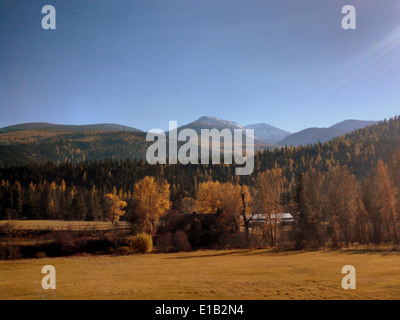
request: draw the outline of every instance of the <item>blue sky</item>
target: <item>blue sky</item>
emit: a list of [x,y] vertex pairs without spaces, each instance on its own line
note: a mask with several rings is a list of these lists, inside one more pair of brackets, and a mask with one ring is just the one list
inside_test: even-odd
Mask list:
[[[19,0],[0,0],[0,127],[25,122],[48,122],[68,124],[117,123],[147,130],[154,128],[168,129],[168,120],[177,120],[179,126],[205,115],[214,116],[244,124],[264,122],[292,132],[314,126],[328,126],[346,119],[379,120],[400,114],[400,6],[397,0],[284,0],[280,1],[230,0],[117,0],[51,0],[41,1]],[[41,7],[47,4],[53,5],[57,12],[57,29],[44,31],[41,27]],[[357,11],[357,30],[342,30],[342,7],[347,4],[353,4]]]

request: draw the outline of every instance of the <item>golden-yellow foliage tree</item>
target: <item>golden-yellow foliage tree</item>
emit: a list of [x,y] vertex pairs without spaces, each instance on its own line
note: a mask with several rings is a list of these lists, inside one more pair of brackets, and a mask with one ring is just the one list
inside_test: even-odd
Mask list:
[[277,229],[279,217],[278,215],[282,213],[282,204],[281,197],[283,192],[284,180],[282,169],[271,169],[259,174],[256,180],[256,188],[257,192],[255,200],[255,209],[258,214],[262,214],[266,216],[266,225],[271,247],[276,244],[277,234]]
[[338,241],[348,244],[354,236],[355,232],[354,226],[358,215],[361,211],[360,204],[357,198],[358,192],[358,185],[355,176],[351,174],[346,166],[341,167],[337,166],[330,171],[325,179],[325,192],[326,200],[324,206],[324,212],[330,218],[333,229],[333,241],[334,243]]
[[195,209],[198,213],[205,214],[212,214],[221,213],[222,217],[222,223],[228,228],[233,228],[237,233],[242,222],[241,216],[243,211],[242,194],[245,194],[245,200],[247,204],[251,204],[251,197],[247,186],[241,186],[237,184],[233,184],[229,182],[224,183],[215,182],[211,181],[200,183],[195,202]]
[[116,191],[114,187],[114,192],[105,195],[105,198],[107,202],[108,206],[108,215],[110,220],[113,224],[118,222],[121,216],[125,214],[125,209],[127,205],[126,201],[122,201],[116,193]]
[[154,234],[156,226],[161,216],[164,215],[171,205],[170,200],[170,191],[169,189],[170,185],[165,181],[161,182],[156,180],[152,177],[147,176],[134,185],[134,192],[133,196],[135,208],[134,210],[136,223],[140,229],[150,234]]
[[195,210],[199,213],[206,214],[217,213],[218,209],[221,209],[222,193],[221,189],[221,185],[217,180],[216,182],[212,181],[208,181],[200,183],[198,189],[195,204]]
[[245,199],[244,199],[247,207],[247,211],[246,215],[249,215],[251,213],[250,208],[251,200],[251,196],[247,186],[242,186],[233,184],[228,182],[221,185],[221,208],[222,212],[223,224],[228,227],[235,228],[232,231],[238,232],[240,227],[243,223],[242,215],[243,211],[243,205],[242,194],[244,195]]

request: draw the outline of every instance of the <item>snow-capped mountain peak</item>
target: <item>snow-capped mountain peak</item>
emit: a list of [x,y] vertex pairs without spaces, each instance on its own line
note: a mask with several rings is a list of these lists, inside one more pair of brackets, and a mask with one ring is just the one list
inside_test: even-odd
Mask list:
[[232,128],[239,129],[245,129],[244,127],[233,121],[228,121],[220,118],[209,116],[203,116],[194,122],[196,122],[206,124],[207,126],[211,126],[214,125],[217,127],[224,127],[232,129]]

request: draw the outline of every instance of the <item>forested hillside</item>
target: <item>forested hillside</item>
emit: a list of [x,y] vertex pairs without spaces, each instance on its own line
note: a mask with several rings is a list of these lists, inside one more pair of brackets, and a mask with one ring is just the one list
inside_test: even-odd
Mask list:
[[43,130],[66,131],[78,132],[91,131],[120,131],[137,132],[141,132],[141,130],[134,128],[117,124],[109,123],[105,123],[86,125],[68,125],[56,124],[44,122],[33,122],[31,123],[26,123],[8,126],[0,129],[0,133],[19,131],[26,130]]
[[326,128],[308,128],[292,134],[276,144],[286,146],[284,145],[292,146],[305,145],[328,141],[334,138],[364,127],[373,125],[378,123],[378,121],[368,121],[350,120],[346,120]]
[[0,167],[7,164],[20,165],[26,165],[30,163],[45,163],[49,161],[56,163],[70,162],[77,163],[88,161],[111,159],[144,159],[149,144],[145,140],[146,134],[141,132],[117,131],[75,131],[32,129],[31,130],[11,131],[0,134]]

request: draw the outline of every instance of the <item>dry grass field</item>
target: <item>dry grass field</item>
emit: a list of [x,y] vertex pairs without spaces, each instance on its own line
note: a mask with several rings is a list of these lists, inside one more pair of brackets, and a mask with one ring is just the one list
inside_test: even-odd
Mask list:
[[[4,220],[0,222],[0,227],[5,224],[12,223],[13,229],[20,230],[66,230],[83,231],[94,228],[99,230],[104,229],[109,229],[113,228],[112,222],[92,221],[74,221],[52,220]],[[120,225],[124,225],[124,222],[120,222]]]
[[[0,299],[192,299],[400,299],[400,255],[396,252],[362,252],[358,253],[351,251],[301,252],[277,252],[266,250],[240,250],[238,251],[201,251],[186,253],[119,256],[108,256],[34,259],[11,261],[0,261]],[[57,290],[42,290],[41,285],[41,267],[48,264],[53,265],[57,273]],[[357,288],[353,290],[345,290],[341,288],[342,267],[349,264],[355,266],[357,273]]]

